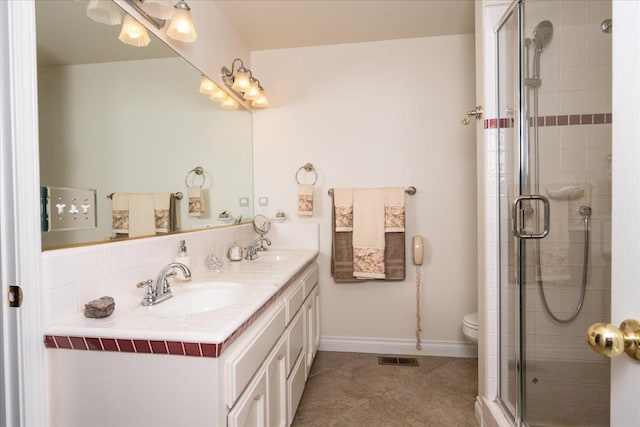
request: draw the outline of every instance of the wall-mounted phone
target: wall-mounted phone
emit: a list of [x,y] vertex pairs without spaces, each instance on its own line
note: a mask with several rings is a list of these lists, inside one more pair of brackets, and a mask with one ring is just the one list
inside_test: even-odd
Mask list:
[[412,241],[412,247],[413,263],[418,266],[423,264],[423,240],[421,236],[413,236]]

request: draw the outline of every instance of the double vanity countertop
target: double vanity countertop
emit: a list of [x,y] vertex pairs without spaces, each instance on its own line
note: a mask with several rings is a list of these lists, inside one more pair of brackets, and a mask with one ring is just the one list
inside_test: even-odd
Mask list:
[[47,348],[58,348],[147,353],[179,354],[206,357],[216,357],[243,331],[267,309],[304,270],[316,260],[319,251],[306,249],[278,249],[259,253],[259,259],[233,262],[226,260],[220,272],[202,269],[192,269],[192,279],[187,281],[170,280],[173,297],[154,306],[144,307],[140,305],[145,290],[140,289],[116,298],[114,311],[111,316],[101,319],[86,318],[81,311],[58,322],[45,330],[44,343]]

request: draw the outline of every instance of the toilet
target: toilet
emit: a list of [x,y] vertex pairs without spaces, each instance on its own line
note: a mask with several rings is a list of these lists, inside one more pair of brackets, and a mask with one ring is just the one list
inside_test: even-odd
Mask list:
[[479,313],[476,312],[465,315],[463,319],[462,329],[463,333],[467,339],[473,342],[478,342],[478,314]]

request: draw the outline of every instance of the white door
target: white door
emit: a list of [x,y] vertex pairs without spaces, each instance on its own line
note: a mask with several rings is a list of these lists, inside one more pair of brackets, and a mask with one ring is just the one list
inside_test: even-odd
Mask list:
[[[613,193],[612,208],[612,299],[611,322],[616,325],[626,318],[640,319],[640,103],[640,31],[640,1],[613,0],[613,92],[612,127],[613,149],[612,176]],[[611,426],[640,426],[640,362],[634,361],[623,355],[612,360],[611,390]]]
[[[0,4],[0,291],[0,346],[0,426],[46,425],[46,404],[43,333],[40,321],[40,270],[39,191],[35,38],[35,12],[33,0],[2,0]],[[8,285],[21,285],[25,298],[21,308],[9,308],[6,303]]]

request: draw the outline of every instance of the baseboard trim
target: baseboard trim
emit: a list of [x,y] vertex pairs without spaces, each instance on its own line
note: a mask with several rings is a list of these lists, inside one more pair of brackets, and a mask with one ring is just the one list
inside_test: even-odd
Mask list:
[[470,342],[448,341],[421,341],[421,350],[417,350],[415,340],[390,339],[377,339],[353,337],[341,337],[321,336],[319,349],[323,351],[351,352],[364,353],[387,354],[416,355],[454,357],[464,357],[477,358],[478,348],[476,344]]

